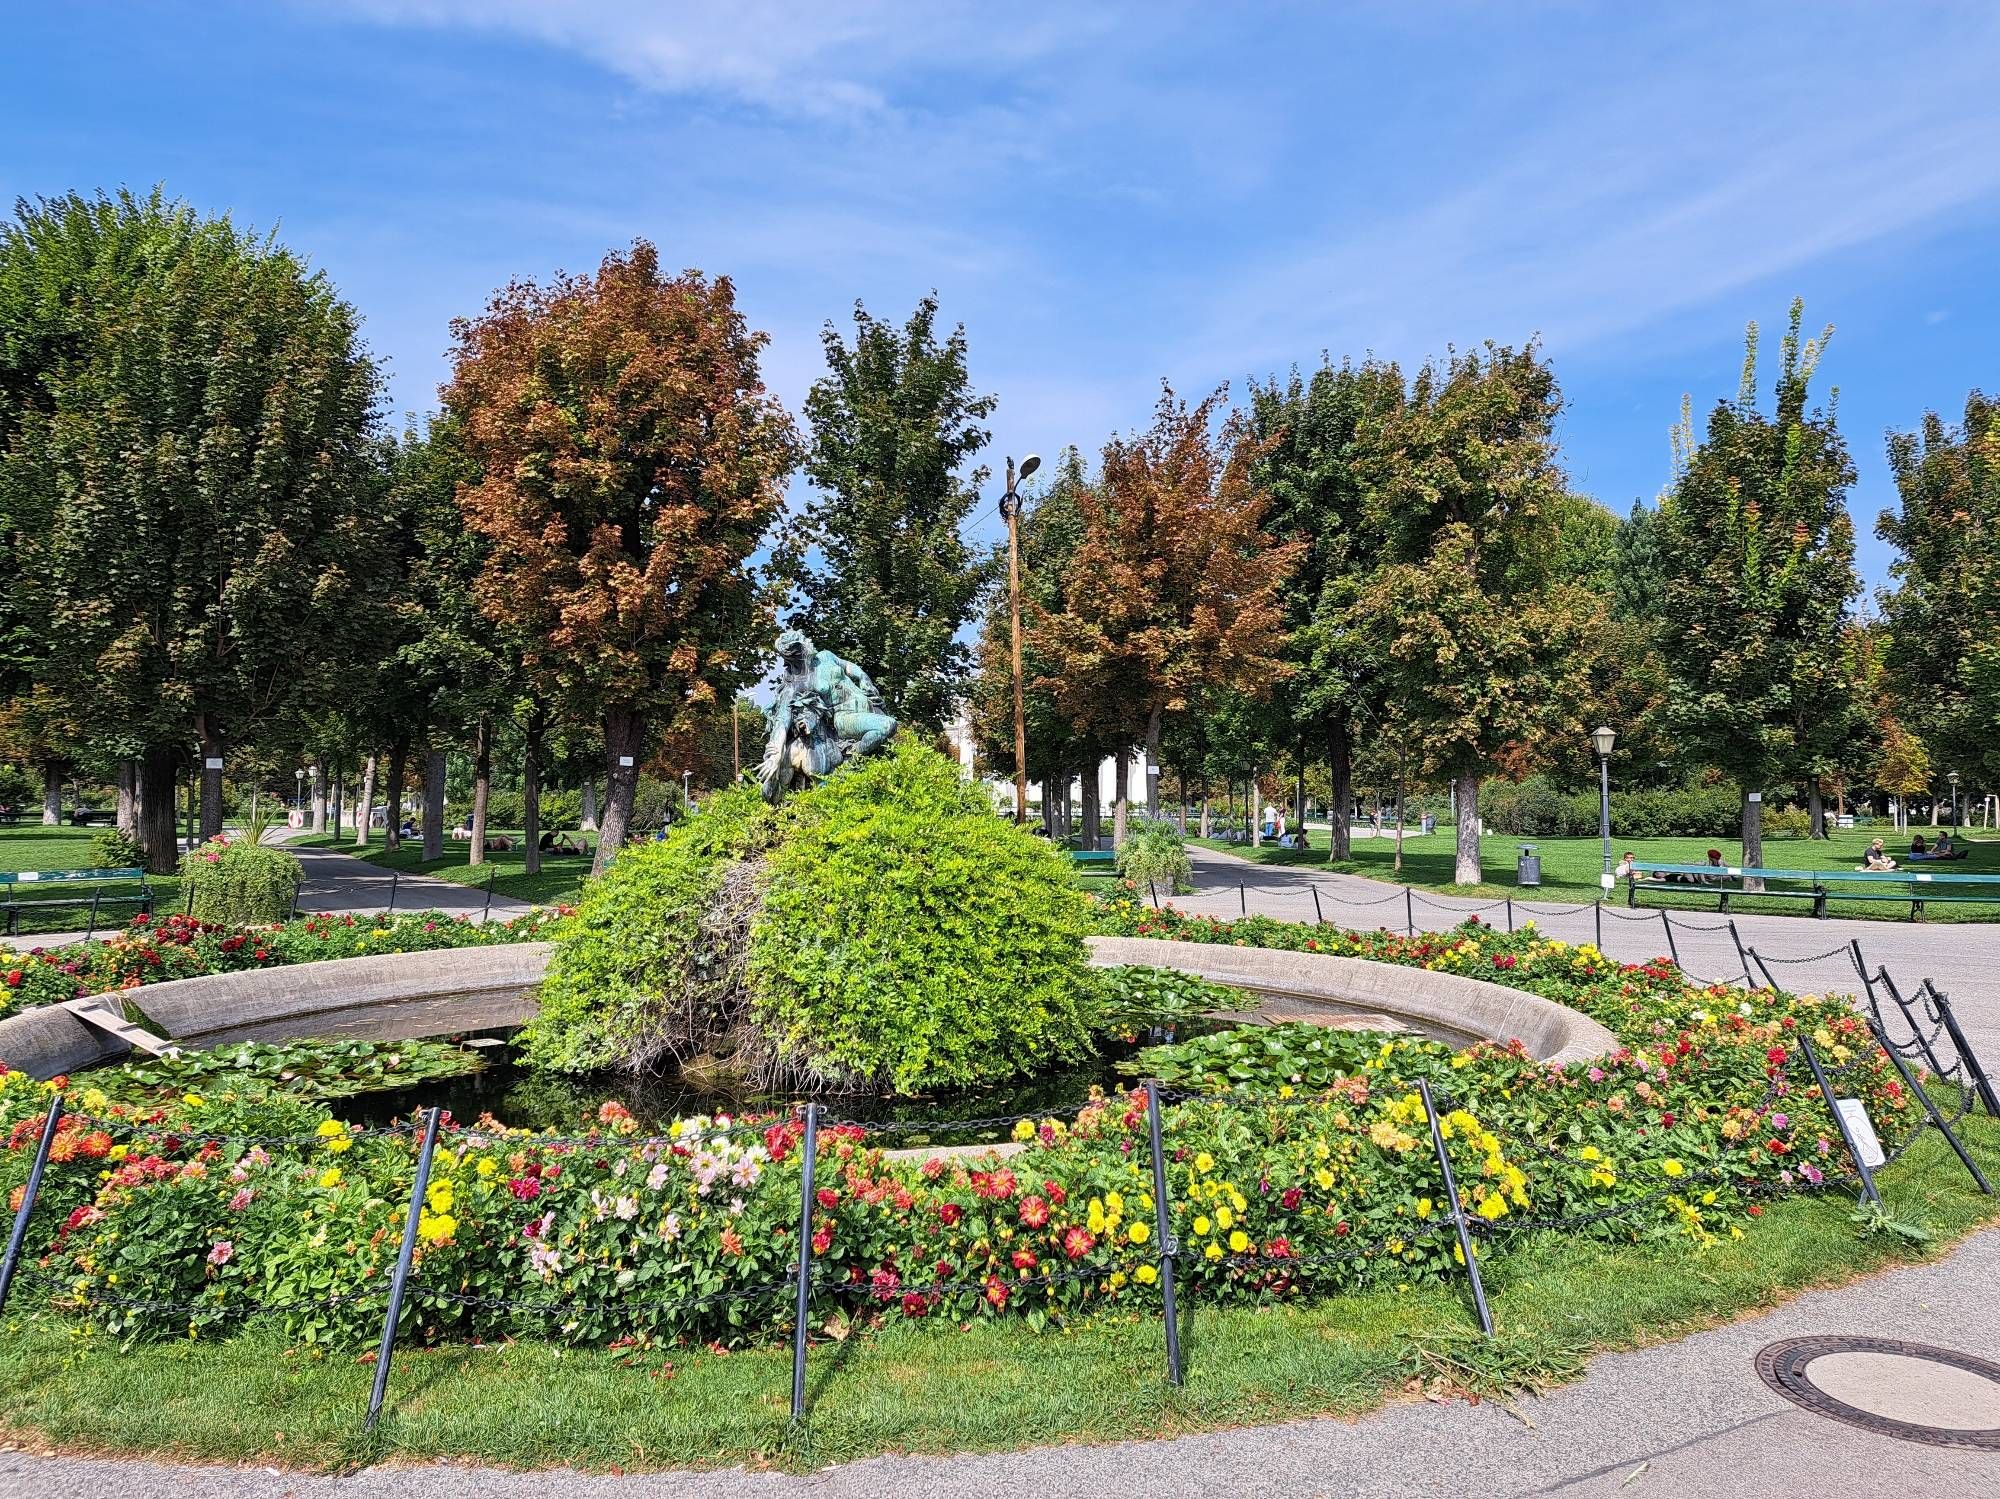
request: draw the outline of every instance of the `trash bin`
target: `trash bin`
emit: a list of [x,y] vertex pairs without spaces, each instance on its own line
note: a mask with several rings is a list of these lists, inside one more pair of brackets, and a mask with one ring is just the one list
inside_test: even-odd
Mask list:
[[1517,858],[1517,885],[1524,887],[1539,887],[1541,883],[1541,860],[1532,845],[1522,845]]

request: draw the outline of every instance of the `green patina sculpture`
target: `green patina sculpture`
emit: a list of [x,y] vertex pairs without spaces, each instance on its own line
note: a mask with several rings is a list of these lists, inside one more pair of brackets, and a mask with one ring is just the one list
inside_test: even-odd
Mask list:
[[897,728],[897,720],[885,711],[881,694],[861,667],[828,650],[817,649],[803,632],[788,628],[775,641],[783,673],[771,715],[771,729],[759,776],[765,800],[775,804],[790,790],[824,777],[845,761],[863,756],[884,743]]

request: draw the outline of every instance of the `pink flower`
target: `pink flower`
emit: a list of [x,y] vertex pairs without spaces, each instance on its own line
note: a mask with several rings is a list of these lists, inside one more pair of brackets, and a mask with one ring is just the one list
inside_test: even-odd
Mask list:
[[226,1264],[234,1255],[233,1241],[223,1240],[215,1243],[207,1256],[207,1262],[211,1265],[219,1267]]
[[228,1209],[233,1212],[240,1212],[246,1210],[255,1197],[255,1192],[247,1187],[243,1187],[234,1194],[228,1204]]

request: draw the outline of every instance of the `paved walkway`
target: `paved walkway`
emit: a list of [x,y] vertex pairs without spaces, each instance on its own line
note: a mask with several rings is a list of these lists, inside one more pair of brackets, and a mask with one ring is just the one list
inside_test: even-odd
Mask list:
[[1809,1293],[1772,1312],[1653,1349],[1600,1356],[1582,1380],[1544,1397],[1520,1400],[1518,1418],[1495,1405],[1404,1403],[1355,1421],[1320,1419],[1174,1439],[975,1456],[872,1459],[801,1476],[744,1472],[624,1476],[508,1472],[445,1464],[370,1469],[346,1478],[306,1477],[265,1468],[199,1468],[0,1453],[0,1495],[115,1494],[125,1499],[533,1499],[554,1492],[583,1499],[874,1499],[888,1495],[943,1499],[1102,1499],[1106,1495],[1186,1496],[1237,1495],[1273,1499],[1407,1499],[1411,1496],[1615,1496],[1626,1499],[1822,1494],[1872,1499],[1924,1491],[1967,1496],[1995,1491],[1997,1455],[1920,1445],[1872,1434],[1806,1412],[1765,1388],[1752,1369],[1757,1350],[1784,1337],[1831,1333],[1884,1335],[2000,1359],[2000,1299],[1983,1293],[2000,1275],[2000,1229],[1979,1234],[1936,1263],[1891,1272],[1841,1290]]
[[[1736,915],[1736,935],[1765,959],[1781,986],[1795,991],[1852,993],[1860,987],[1849,944],[1858,941],[1869,971],[1885,967],[1906,996],[1927,976],[1949,994],[1971,1044],[1991,1072],[2000,1074],[2000,923],[1918,923],[1775,915]],[[1288,920],[1334,924],[1361,929],[1446,930],[1473,914],[1502,927],[1508,920],[1507,901],[1449,897],[1356,876],[1303,867],[1256,864],[1230,854],[1191,847],[1197,893],[1172,899],[1172,905],[1193,913],[1232,918],[1245,910]],[[1667,929],[1658,910],[1515,900],[1510,905],[1516,923],[1532,918],[1545,933],[1571,941],[1600,940],[1606,954],[1628,962],[1669,954]],[[1672,945],[1686,971],[1703,979],[1740,982],[1743,966],[1725,919],[1713,912],[1671,912]]]

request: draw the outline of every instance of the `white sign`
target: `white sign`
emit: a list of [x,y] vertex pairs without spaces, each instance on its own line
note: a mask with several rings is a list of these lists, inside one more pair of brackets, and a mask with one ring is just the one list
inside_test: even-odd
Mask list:
[[1761,803],[1761,792],[1757,791],[1751,791],[1746,794],[1746,800],[1751,803]]
[[219,757],[205,757],[204,764],[206,769],[219,771],[223,769],[223,760]]
[[1885,1164],[1886,1157],[1862,1100],[1855,1098],[1836,1099],[1836,1106],[1858,1153],[1861,1164],[1872,1170]]
[[1615,889],[1617,881],[1614,874],[1607,872],[1600,875],[1601,887],[1608,890]]
[[631,767],[634,763],[634,758],[631,756],[619,756],[617,762],[620,767]]

